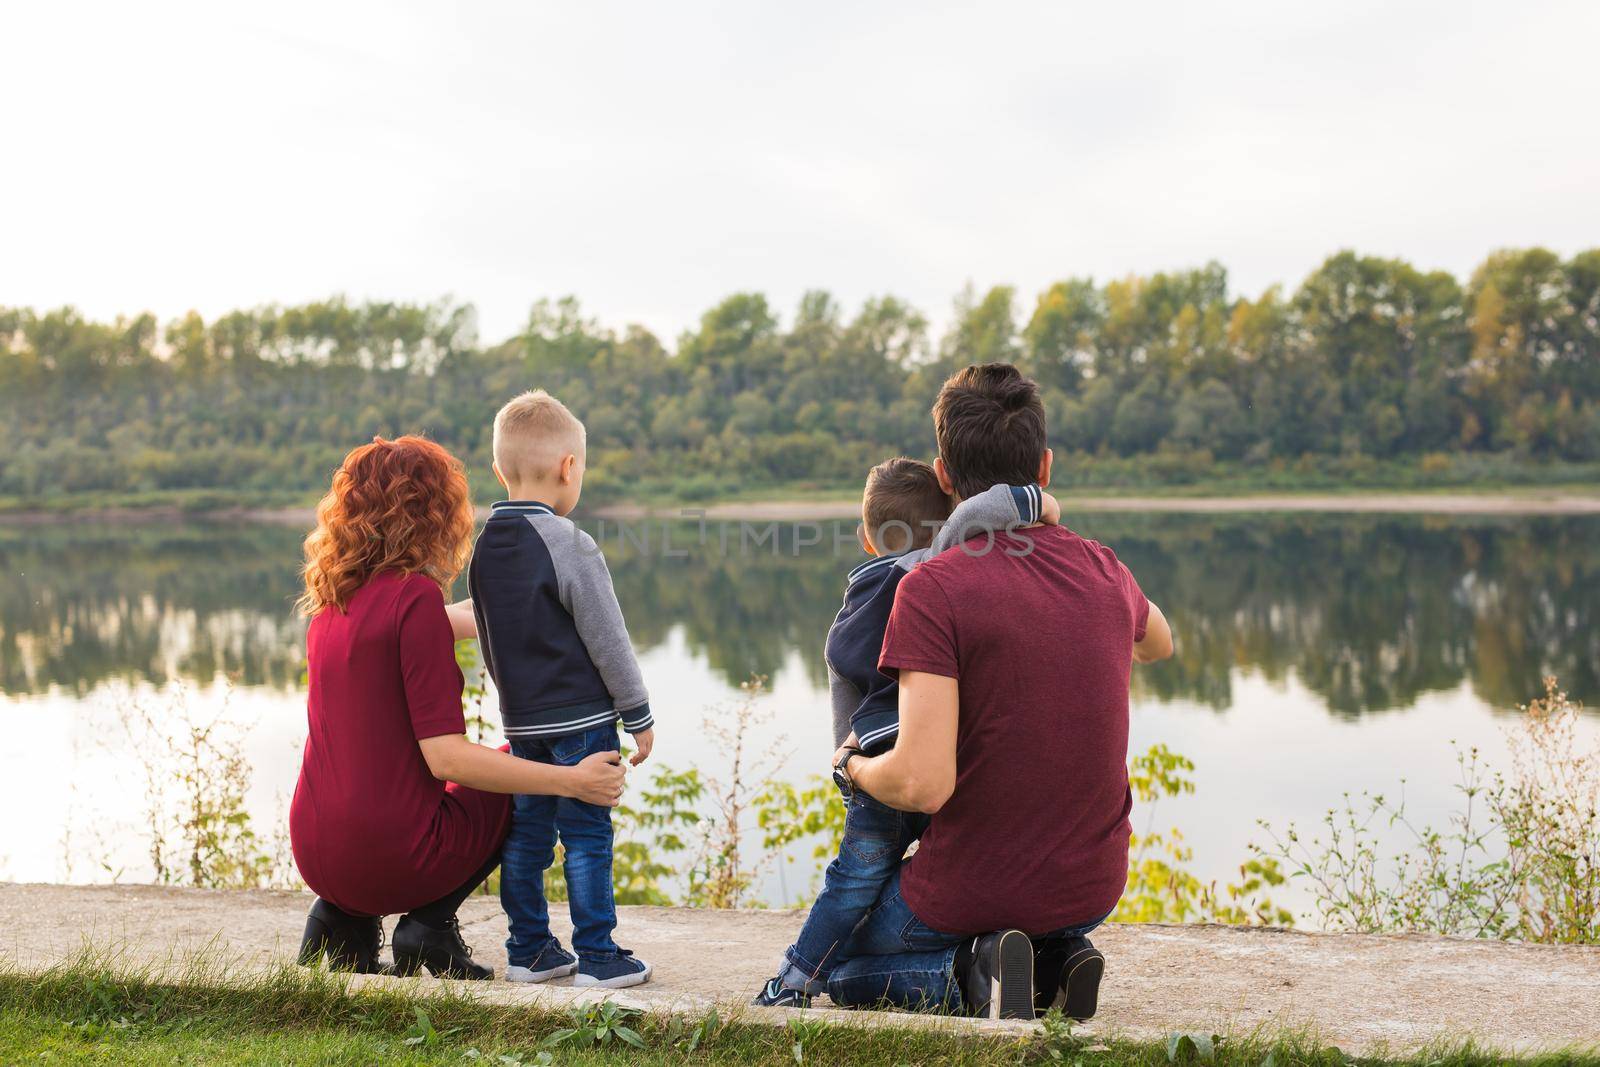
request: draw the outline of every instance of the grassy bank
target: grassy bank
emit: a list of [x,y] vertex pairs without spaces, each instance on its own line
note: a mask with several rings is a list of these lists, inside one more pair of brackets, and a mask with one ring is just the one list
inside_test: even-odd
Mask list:
[[200,516],[217,512],[235,514],[246,511],[288,509],[314,509],[318,499],[318,493],[303,491],[257,491],[214,489],[193,489],[116,493],[54,493],[32,496],[0,495],[0,517],[78,516],[99,513],[147,513],[151,515],[179,514]]
[[[1052,490],[1061,496],[1185,498],[1403,493],[1410,494],[1514,494],[1557,490],[1569,493],[1600,493],[1600,463],[1519,463],[1499,457],[1457,457],[1437,463],[1379,462],[1362,457],[1310,457],[1289,464],[1194,463],[1190,457],[1140,458],[1057,456]],[[26,496],[0,494],[0,516],[39,518],[111,512],[146,512],[152,515],[217,515],[225,517],[274,512],[311,512],[321,489],[259,489],[243,487],[113,493],[48,493]],[[836,507],[859,500],[860,481],[714,482],[694,477],[677,480],[643,480],[621,486],[601,481],[585,490],[584,510],[634,508],[658,512],[709,505],[785,503]],[[488,485],[476,487],[483,507],[497,498]]]
[[[1437,454],[1416,458],[1381,460],[1362,455],[1307,455],[1294,460],[1276,459],[1264,462],[1216,461],[1208,453],[1168,452],[1129,457],[1056,451],[1051,486],[1057,494],[1191,497],[1307,493],[1425,492],[1486,493],[1538,489],[1592,489],[1600,485],[1600,463],[1540,462],[1502,454]],[[770,482],[728,479],[712,482],[699,475],[675,480],[638,480],[622,490],[608,484],[584,497],[590,503],[625,501],[649,505],[820,499],[859,499],[862,480]]]
[[174,978],[126,969],[104,959],[84,957],[39,974],[0,971],[0,1062],[276,1064],[479,1063],[519,1067],[538,1064],[818,1063],[1003,1065],[1045,1063],[1156,1065],[1177,1062],[1256,1065],[1379,1063],[1470,1065],[1513,1062],[1547,1065],[1600,1063],[1592,1051],[1549,1054],[1517,1059],[1467,1044],[1432,1048],[1401,1058],[1350,1057],[1303,1034],[1211,1040],[1210,1035],[1173,1036],[1161,1043],[1078,1036],[1053,1021],[1028,1034],[971,1034],[951,1028],[865,1027],[793,1016],[781,1025],[754,1012],[691,1017],[636,1013],[607,1004],[564,1011],[483,1003],[455,990],[420,994],[389,988],[355,989],[342,977],[289,968],[244,978],[198,964]]

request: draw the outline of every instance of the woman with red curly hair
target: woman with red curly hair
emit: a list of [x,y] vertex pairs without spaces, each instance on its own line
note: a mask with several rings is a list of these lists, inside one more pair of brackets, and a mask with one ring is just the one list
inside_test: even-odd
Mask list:
[[305,540],[304,593],[298,605],[311,619],[307,638],[309,731],[290,813],[291,845],[301,876],[319,898],[311,907],[301,948],[303,964],[327,955],[331,966],[377,972],[383,916],[403,912],[392,937],[396,968],[407,975],[425,967],[438,976],[488,978],[493,972],[472,962],[456,921],[457,908],[495,869],[509,824],[509,794],[555,794],[613,807],[620,799],[624,773],[615,752],[598,754],[571,768],[532,762],[468,741],[462,709],[463,679],[454,659],[454,640],[470,623],[452,621],[444,595],[468,558],[474,519],[463,468],[444,448],[421,437],[406,436],[358,447],[344,459],[318,509],[318,526]]

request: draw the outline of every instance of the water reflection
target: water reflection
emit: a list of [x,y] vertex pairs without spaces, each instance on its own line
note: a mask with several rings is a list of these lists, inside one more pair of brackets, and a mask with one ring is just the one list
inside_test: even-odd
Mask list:
[[1161,699],[1186,698],[1221,708],[1231,705],[1232,667],[1250,668],[1278,681],[1291,671],[1335,713],[1344,716],[1411,706],[1423,693],[1452,689],[1465,680],[1484,703],[1506,709],[1540,691],[1540,677],[1555,672],[1573,694],[1594,694],[1600,667],[1600,554],[1600,521],[1591,517],[1476,520],[1363,516],[1194,517],[1106,517],[1091,524],[1095,534],[1113,545],[1171,617],[1183,644],[1174,660],[1135,674],[1136,692]]
[[[1505,708],[1535,691],[1543,673],[1559,673],[1570,692],[1593,699],[1599,674],[1600,518],[1443,519],[1363,516],[1141,516],[1103,514],[1087,516],[1080,529],[1114,546],[1173,620],[1182,642],[1177,659],[1134,676],[1138,696],[1229,707],[1237,667],[1280,680],[1291,672],[1340,716],[1409,706],[1422,694],[1469,683],[1483,702]],[[81,696],[109,679],[153,683],[227,675],[240,685],[285,689],[300,684],[303,628],[291,613],[300,530],[267,526],[71,525],[0,528],[0,684],[7,694],[37,693],[56,687]],[[835,558],[828,539],[794,554],[791,534],[754,550],[698,548],[692,526],[674,533],[674,544],[692,547],[688,558],[666,559],[619,540],[613,526],[603,541],[636,643],[655,649],[680,625],[689,649],[730,682],[776,670],[796,652],[815,685],[826,683],[820,641],[837,607],[842,573],[859,557]]]
[[301,674],[303,626],[291,613],[300,532],[275,527],[135,524],[73,524],[0,528],[0,684],[7,694],[39,693],[55,686],[81,696],[108,680],[161,684],[179,677],[208,680],[223,673],[241,685],[284,688],[297,684]]

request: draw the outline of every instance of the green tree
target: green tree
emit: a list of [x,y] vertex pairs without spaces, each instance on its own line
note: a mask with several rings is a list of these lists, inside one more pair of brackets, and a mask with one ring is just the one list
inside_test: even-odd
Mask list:
[[1191,448],[1208,451],[1221,458],[1237,458],[1250,437],[1242,409],[1232,391],[1223,382],[1213,379],[1185,392],[1177,405],[1173,429],[1173,439]]
[[[504,398],[534,386],[553,390],[590,426],[589,502],[639,491],[698,500],[735,488],[783,485],[858,486],[867,468],[890,454],[930,455],[929,405],[944,377],[968,361],[1015,360],[1042,382],[1053,444],[1077,484],[1193,478],[1210,458],[1264,470],[1288,463],[1326,477],[1373,470],[1372,455],[1432,477],[1482,464],[1452,453],[1503,453],[1492,464],[1600,458],[1600,249],[1564,259],[1537,247],[1491,254],[1467,283],[1396,260],[1343,252],[1329,258],[1286,298],[1276,286],[1254,299],[1231,296],[1221,265],[1119,278],[1102,285],[1077,277],[1047,287],[1019,331],[1016,292],[1007,285],[961,293],[948,329],[934,340],[918,311],[889,295],[867,300],[852,317],[825,291],[806,292],[786,324],[759,293],[736,293],[709,310],[672,348],[638,325],[618,331],[595,322],[573,297],[537,301],[516,336],[482,345],[470,304],[352,301],[340,295],[298,306],[238,309],[208,323],[194,312],[164,324],[147,314],[93,322],[74,309],[0,309],[0,493],[36,500],[72,493],[187,493],[210,489],[301,498],[318,490],[346,450],[372,433],[427,432],[464,457],[476,492],[489,495],[490,419]],[[1159,450],[1160,463],[1127,462]]]
[[1087,368],[1094,363],[1094,343],[1105,318],[1104,299],[1091,280],[1084,278],[1058,282],[1042,293],[1024,333],[1026,352],[1024,363],[1028,371],[1044,385],[1053,387],[1068,395],[1079,391]]
[[1153,450],[1166,436],[1172,424],[1171,405],[1162,387],[1154,377],[1146,377],[1133,390],[1121,398],[1116,407],[1111,430],[1111,442],[1123,455]]

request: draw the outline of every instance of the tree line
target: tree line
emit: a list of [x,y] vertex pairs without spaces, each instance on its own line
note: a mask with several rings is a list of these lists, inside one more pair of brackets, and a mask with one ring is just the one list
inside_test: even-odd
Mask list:
[[1354,483],[1394,477],[1447,480],[1507,476],[1559,462],[1600,461],[1600,248],[1565,258],[1537,248],[1492,253],[1466,281],[1391,259],[1342,252],[1327,259],[1291,293],[1274,286],[1255,298],[1231,295],[1222,265],[1097,282],[1081,277],[1052,284],[1028,306],[1012,286],[964,291],[938,338],[918,310],[891,296],[869,299],[851,316],[825,291],[807,292],[786,325],[761,293],[735,293],[710,310],[670,348],[641,326],[614,331],[585,316],[575,298],[536,303],[521,333],[499,344],[480,344],[471,305],[326,302],[235,311],[208,322],[195,312],[164,324],[148,313],[97,323],[70,309],[0,309],[0,496],[31,503],[74,494],[305,494],[322,486],[345,450],[377,433],[426,432],[468,460],[478,491],[487,497],[489,422],[499,402],[537,385],[560,395],[590,427],[591,501],[645,489],[692,501],[750,487],[858,485],[867,467],[890,454],[930,455],[929,403],[946,374],[969,361],[1015,361],[1043,385],[1060,482],[1069,485],[1181,483],[1229,478],[1261,484],[1314,478]]

